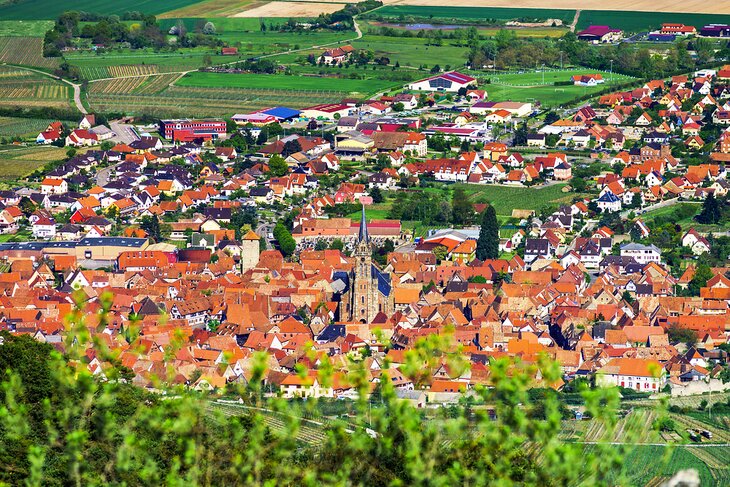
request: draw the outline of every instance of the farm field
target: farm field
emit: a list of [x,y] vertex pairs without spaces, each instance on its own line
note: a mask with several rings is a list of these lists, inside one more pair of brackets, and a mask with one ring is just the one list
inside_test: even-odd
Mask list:
[[492,23],[492,20],[503,21],[525,18],[541,21],[549,19],[561,19],[565,25],[572,21],[575,12],[571,10],[534,8],[503,8],[472,6],[423,6],[400,4],[398,5],[388,5],[372,13],[373,16],[378,16],[394,18],[427,18],[440,21],[453,20],[484,21],[485,24]]
[[[252,18],[239,17],[235,18],[218,18],[207,16],[203,18],[185,17],[178,17],[161,20],[160,24],[164,31],[176,25],[179,20],[183,22],[189,31],[193,31],[198,22],[212,21],[216,28],[216,36],[222,40],[238,47],[239,51],[254,54],[283,51],[292,48],[297,45],[304,47],[329,43],[351,38],[355,36],[353,30],[336,32],[326,31],[279,32],[275,30],[276,26],[283,24],[291,18],[298,21],[305,21],[309,17],[277,17],[267,16]],[[266,33],[261,31],[261,22],[266,23],[267,29]],[[278,47],[277,51],[272,51],[271,46]]]
[[0,117],[0,137],[21,136],[28,136],[32,135],[34,137],[40,132],[44,130],[55,119],[38,119],[26,118],[4,117]]
[[6,37],[0,37],[0,62],[43,68],[49,70],[57,68],[61,62],[60,58],[45,58],[42,56],[43,42],[43,37],[8,36]]
[[0,66],[0,106],[10,107],[19,106],[32,106],[65,108],[70,106],[71,91],[69,86],[59,81],[54,80],[37,73],[19,68]]
[[[519,27],[509,28],[515,32],[517,37],[530,38],[561,37],[567,32],[567,27],[531,27],[527,28]],[[386,27],[400,31],[409,30],[412,32],[417,32],[417,26],[420,24],[394,23],[398,19],[393,19],[393,22],[359,21],[360,28],[366,31],[370,30],[374,27]],[[495,36],[502,27],[491,27],[476,25],[474,26],[482,36]],[[435,28],[440,28],[445,31],[453,30],[457,28],[464,29],[470,26],[464,25],[433,24]]]
[[178,8],[173,9],[157,16],[163,19],[170,18],[193,17],[227,17],[235,14],[247,8],[251,5],[260,3],[259,1],[253,0],[203,0]]
[[[603,10],[608,9],[618,11],[678,12],[689,12],[717,14],[730,14],[730,2],[707,2],[703,0],[673,0],[658,2],[647,0],[618,0],[608,3],[602,0],[554,0],[550,2],[551,9],[568,9]],[[452,0],[449,6],[478,7],[484,7],[486,2],[492,7],[539,9],[544,8],[546,4],[540,0],[491,0],[487,2],[480,0]],[[385,4],[412,5],[439,7],[443,6],[443,0],[385,0]]]
[[24,177],[51,161],[61,160],[66,157],[66,148],[42,146],[0,146],[0,179],[8,179]]
[[186,87],[220,87],[266,89],[289,90],[295,91],[306,90],[313,91],[370,94],[398,85],[398,83],[376,79],[322,78],[317,77],[257,74],[236,74],[195,72],[184,76],[176,82],[177,86]]
[[184,71],[197,69],[203,65],[203,58],[209,54],[212,63],[220,63],[225,60],[231,61],[236,59],[224,56],[220,56],[209,50],[198,50],[182,52],[168,52],[156,53],[150,50],[130,51],[126,50],[121,52],[111,52],[103,55],[85,54],[75,54],[65,57],[69,63],[79,68],[82,78],[90,80],[113,77],[136,76],[159,73]]
[[254,18],[281,17],[279,18],[298,17],[315,17],[322,13],[328,14],[343,9],[341,4],[321,2],[272,1],[244,10],[233,15],[235,17]]
[[47,20],[30,21],[18,20],[0,20],[0,37],[10,36],[33,37],[43,37],[47,31],[51,29],[54,25],[53,21]]
[[91,82],[89,85],[89,93],[116,94],[133,94],[131,93],[146,95],[158,93],[165,89],[172,83],[182,75],[176,73],[166,74],[143,76],[128,78],[105,79]]
[[[193,4],[200,0],[167,0],[163,2],[152,0],[136,0],[132,2],[122,2],[115,0],[78,0],[73,3],[73,10],[109,15],[113,14],[120,15],[132,10],[154,15]],[[55,19],[62,13],[72,7],[67,3],[54,0],[17,0],[19,1],[0,4],[0,18],[10,20]]]
[[665,22],[682,23],[700,28],[708,23],[730,23],[730,15],[686,13],[653,12],[631,11],[619,12],[608,10],[583,10],[578,21],[577,28],[584,29],[591,25],[609,25],[623,30],[627,32],[636,32],[654,29],[659,27]]
[[[301,108],[315,104],[337,102],[347,95],[343,92],[297,91],[264,88],[260,89],[182,87],[173,85],[156,94],[123,94],[90,92],[87,99],[92,109],[98,111],[123,112],[136,115],[147,114],[163,117],[214,116],[230,116],[236,113],[255,110],[283,104],[295,108]],[[139,90],[143,90],[144,86],[140,85]]]

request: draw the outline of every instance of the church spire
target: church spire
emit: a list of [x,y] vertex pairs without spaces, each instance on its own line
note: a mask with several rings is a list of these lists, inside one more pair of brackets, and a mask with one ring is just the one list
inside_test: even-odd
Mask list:
[[367,227],[365,211],[365,206],[363,203],[362,208],[361,219],[358,238],[358,244],[363,242],[368,243],[369,241],[369,237]]

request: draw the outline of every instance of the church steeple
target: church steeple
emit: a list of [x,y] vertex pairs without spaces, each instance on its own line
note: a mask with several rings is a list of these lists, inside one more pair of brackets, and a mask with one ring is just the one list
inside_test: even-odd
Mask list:
[[358,243],[369,243],[369,237],[367,227],[365,210],[365,206],[363,203],[362,208],[361,219],[358,238]]
[[369,323],[376,312],[372,274],[372,250],[367,228],[364,205],[363,204],[361,218],[360,227],[356,244],[353,254],[355,261],[353,272],[353,285],[351,297],[351,320],[362,323]]

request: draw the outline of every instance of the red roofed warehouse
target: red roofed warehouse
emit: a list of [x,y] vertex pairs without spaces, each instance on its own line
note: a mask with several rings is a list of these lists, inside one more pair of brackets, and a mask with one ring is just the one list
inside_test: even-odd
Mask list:
[[619,41],[622,37],[622,31],[618,29],[612,29],[611,27],[604,25],[592,25],[577,34],[578,39],[594,43],[607,43]]

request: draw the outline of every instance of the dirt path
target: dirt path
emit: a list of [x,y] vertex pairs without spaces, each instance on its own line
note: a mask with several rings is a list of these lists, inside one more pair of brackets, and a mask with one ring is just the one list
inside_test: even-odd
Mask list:
[[581,11],[580,9],[576,9],[575,14],[573,20],[569,26],[569,29],[573,32],[575,32],[576,27],[580,17]]

